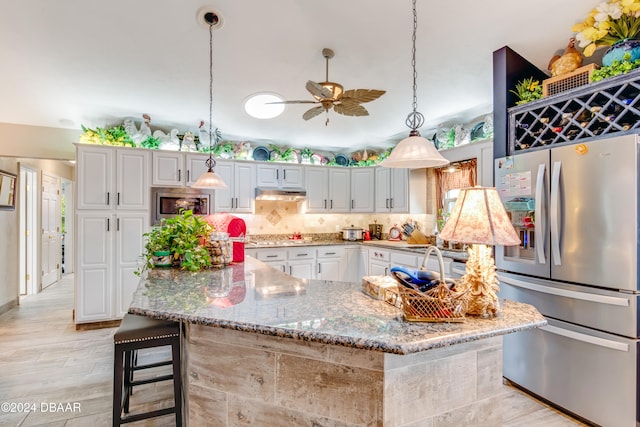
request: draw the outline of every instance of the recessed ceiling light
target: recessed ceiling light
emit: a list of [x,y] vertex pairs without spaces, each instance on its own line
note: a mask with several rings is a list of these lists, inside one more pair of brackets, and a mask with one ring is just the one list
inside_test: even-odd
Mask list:
[[281,103],[274,104],[274,102],[283,102],[284,98],[272,93],[260,93],[249,96],[245,101],[244,106],[246,113],[255,118],[262,119],[269,119],[277,117],[284,111],[285,105]]

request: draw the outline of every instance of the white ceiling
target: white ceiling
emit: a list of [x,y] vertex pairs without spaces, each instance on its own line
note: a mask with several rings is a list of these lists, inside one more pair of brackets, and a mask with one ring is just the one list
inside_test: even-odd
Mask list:
[[[394,145],[409,132],[404,120],[412,108],[411,35],[413,21],[410,1],[358,0],[113,0],[93,3],[85,0],[4,0],[0,17],[0,51],[3,60],[0,82],[0,122],[74,129],[121,124],[129,116],[141,122],[143,113],[150,114],[152,129],[196,131],[201,120],[208,121],[209,53],[209,30],[196,19],[201,9],[216,9],[224,19],[223,26],[214,32],[214,85],[213,124],[221,129],[223,138],[337,151]],[[489,1],[465,0],[439,2],[418,0],[417,70],[418,74],[418,110],[426,116],[422,136],[430,137],[439,124],[471,123],[492,110],[492,52],[507,45],[543,70],[551,57],[566,46],[574,23],[582,21],[597,2],[580,0]],[[371,116],[349,118],[330,111],[327,127],[324,114],[304,122],[302,115],[310,105],[288,105],[283,115],[271,120],[252,119],[243,111],[243,101],[252,93],[263,91],[274,92],[289,100],[312,98],[305,88],[306,80],[324,81],[325,61],[320,51],[327,46],[336,52],[329,69],[329,78],[349,89],[363,88],[387,90],[381,98],[365,105]]]

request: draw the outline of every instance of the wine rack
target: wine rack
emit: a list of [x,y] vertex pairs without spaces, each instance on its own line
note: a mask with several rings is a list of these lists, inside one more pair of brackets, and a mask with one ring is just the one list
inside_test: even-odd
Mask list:
[[640,126],[640,70],[635,70],[629,73],[620,75],[573,89],[519,106],[509,108],[509,153],[514,154],[520,151],[574,143],[628,133],[637,133]]

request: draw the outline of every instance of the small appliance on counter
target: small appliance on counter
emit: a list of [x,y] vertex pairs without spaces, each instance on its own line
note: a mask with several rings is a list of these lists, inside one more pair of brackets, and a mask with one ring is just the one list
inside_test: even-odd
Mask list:
[[342,228],[343,240],[355,241],[358,240],[363,240],[363,228],[359,227],[355,227],[353,224],[349,227]]
[[374,240],[381,240],[382,236],[382,224],[378,224],[377,221],[374,221],[374,224],[369,224],[369,228],[370,238]]
[[207,222],[213,226],[217,232],[227,232],[232,243],[232,261],[237,263],[244,262],[244,252],[246,229],[246,225],[244,220],[230,214],[221,213],[217,214],[212,214],[206,217]]

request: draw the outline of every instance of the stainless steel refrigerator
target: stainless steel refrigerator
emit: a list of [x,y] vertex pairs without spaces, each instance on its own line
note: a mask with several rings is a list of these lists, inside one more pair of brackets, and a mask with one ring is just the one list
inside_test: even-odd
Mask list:
[[495,160],[495,184],[521,240],[520,246],[496,247],[495,255],[502,297],[532,304],[548,319],[548,326],[535,330],[508,335],[504,338],[504,376],[514,383],[579,416],[602,426],[638,426],[639,322],[638,311],[638,220],[639,140],[636,134],[622,136],[524,153]]

